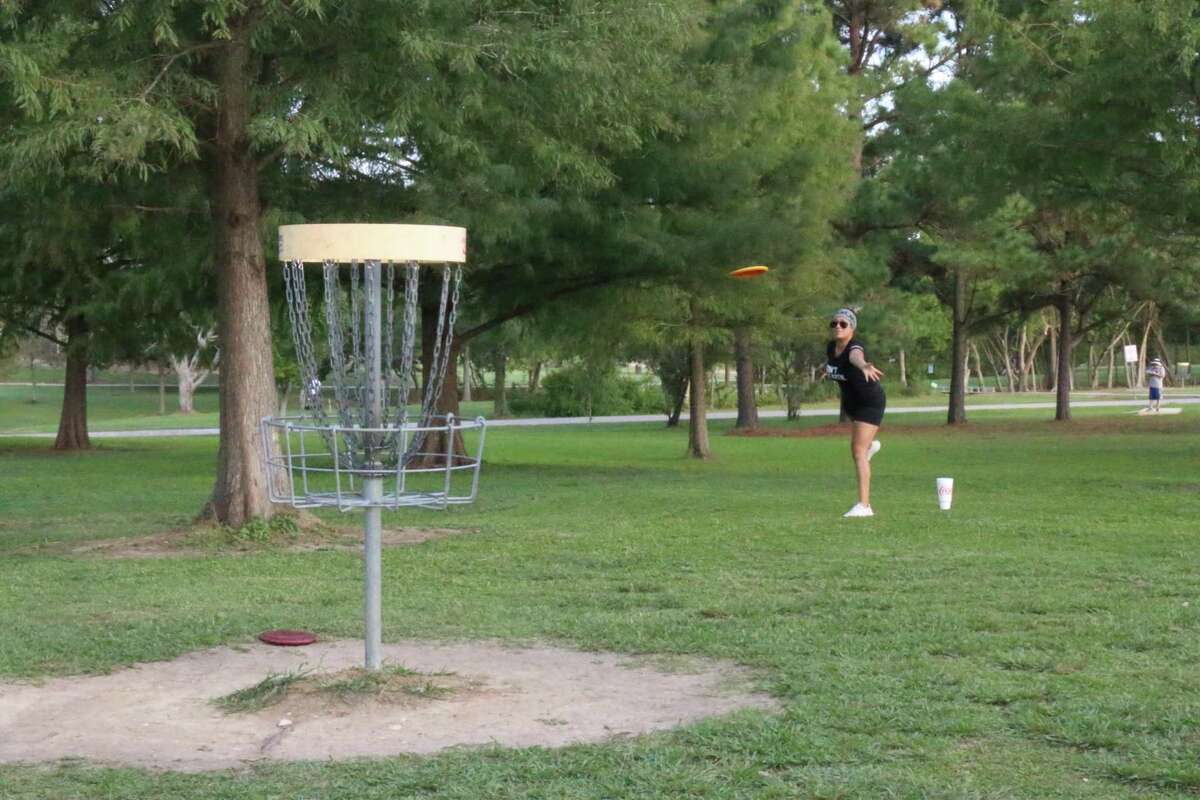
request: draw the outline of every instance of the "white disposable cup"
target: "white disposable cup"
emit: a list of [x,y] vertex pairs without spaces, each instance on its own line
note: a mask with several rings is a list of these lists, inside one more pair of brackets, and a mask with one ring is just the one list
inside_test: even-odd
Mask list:
[[950,510],[952,502],[953,488],[954,483],[953,478],[944,477],[936,479],[938,503],[941,510]]

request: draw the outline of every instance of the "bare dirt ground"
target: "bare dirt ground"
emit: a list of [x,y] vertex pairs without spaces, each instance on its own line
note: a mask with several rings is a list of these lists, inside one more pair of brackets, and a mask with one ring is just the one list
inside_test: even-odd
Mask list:
[[276,648],[261,644],[205,650],[172,661],[141,664],[108,675],[52,679],[39,684],[0,684],[0,762],[42,762],[74,757],[104,763],[184,771],[227,769],[264,761],[323,760],[433,753],[453,746],[560,746],[646,733],[745,708],[775,710],[775,700],[749,690],[750,674],[730,665],[689,659],[686,669],[664,670],[627,656],[543,647],[519,648],[491,643],[429,644],[415,641],[384,646],[386,662],[425,673],[451,673],[468,689],[440,697],[395,703],[363,701],[315,704],[307,697],[290,698],[259,712],[240,714],[223,712],[212,701],[276,674],[306,669],[316,674],[341,671],[362,663],[362,642],[337,640],[300,648]]

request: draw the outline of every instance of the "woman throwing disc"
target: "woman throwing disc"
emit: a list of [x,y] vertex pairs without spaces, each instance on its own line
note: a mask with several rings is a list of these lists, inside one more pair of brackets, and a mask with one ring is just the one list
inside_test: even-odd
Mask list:
[[886,397],[880,381],[884,374],[867,361],[863,345],[855,338],[857,323],[856,313],[848,308],[842,308],[833,315],[830,324],[832,339],[827,348],[826,377],[837,382],[841,393],[841,409],[852,419],[851,450],[857,474],[859,501],[843,516],[848,517],[870,517],[874,515],[870,502],[870,460],[882,446],[875,438],[885,411]]

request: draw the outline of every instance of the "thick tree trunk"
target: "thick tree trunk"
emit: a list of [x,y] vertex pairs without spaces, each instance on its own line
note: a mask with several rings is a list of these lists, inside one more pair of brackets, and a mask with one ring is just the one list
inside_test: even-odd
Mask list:
[[58,431],[54,446],[55,450],[79,450],[91,448],[87,425],[87,378],[88,370],[87,325],[81,317],[73,316],[66,321],[68,341],[63,400]]
[[707,423],[706,390],[707,378],[704,362],[704,348],[697,335],[692,342],[690,354],[690,372],[689,409],[690,415],[688,452],[693,458],[706,459],[711,456]]
[[908,386],[907,368],[906,361],[906,351],[902,347],[899,351],[899,361],[900,377],[902,385],[906,387]]
[[248,126],[251,116],[249,82],[255,66],[250,63],[249,33],[244,22],[233,20],[230,39],[215,53],[217,113],[212,171],[211,204],[214,227],[219,319],[218,329],[223,351],[223,367],[220,372],[220,436],[216,482],[205,512],[220,522],[237,528],[253,517],[269,517],[273,511],[269,501],[267,478],[260,457],[260,421],[274,410],[275,392],[265,260],[259,232],[260,207],[257,166],[250,148]]
[[505,418],[511,415],[507,400],[507,381],[506,376],[508,357],[506,353],[501,350],[497,350],[494,361],[494,401],[493,416],[497,418]]
[[541,361],[535,361],[529,375],[529,388],[531,392],[537,390],[539,386],[542,363]]
[[180,414],[190,414],[194,413],[194,392],[195,388],[190,375],[186,378],[181,374],[178,384],[178,405]]
[[966,422],[965,402],[967,375],[967,330],[966,307],[967,282],[965,273],[961,270],[957,270],[955,276],[952,339],[952,366],[951,385],[947,418],[948,425],[961,424]]
[[1072,322],[1074,310],[1071,295],[1064,293],[1057,298],[1056,304],[1059,314],[1060,323],[1057,341],[1056,365],[1058,372],[1056,380],[1056,421],[1071,421],[1070,395],[1072,384],[1072,348],[1073,343]]
[[735,428],[741,430],[755,429],[759,426],[754,379],[754,370],[751,345],[751,331],[745,327],[737,327],[734,332],[737,391],[737,418]]

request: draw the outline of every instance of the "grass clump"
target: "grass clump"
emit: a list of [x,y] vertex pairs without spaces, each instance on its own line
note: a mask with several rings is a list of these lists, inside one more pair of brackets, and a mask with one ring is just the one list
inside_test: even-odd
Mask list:
[[388,702],[393,702],[402,696],[432,699],[443,699],[454,694],[456,687],[444,681],[439,682],[433,679],[450,677],[454,674],[445,672],[425,674],[416,672],[400,665],[388,665],[376,671],[359,668],[353,668],[316,682],[314,688],[316,694],[348,703],[371,698]]
[[228,713],[253,713],[275,705],[288,695],[289,688],[306,677],[307,673],[303,671],[293,671],[291,672],[270,674],[258,683],[214,700],[214,705]]
[[296,539],[301,531],[300,525],[293,516],[282,514],[267,519],[255,518],[236,528],[223,525],[222,530],[225,543],[233,545],[262,545]]
[[452,695],[460,688],[459,682],[446,680],[453,677],[453,673],[420,673],[399,665],[387,665],[376,671],[356,667],[320,677],[305,671],[271,674],[258,683],[215,700],[214,704],[228,713],[254,713],[279,704],[286,699],[318,706],[327,705],[331,701],[347,704],[370,700],[388,703],[405,702],[408,698],[427,699],[443,699]]

